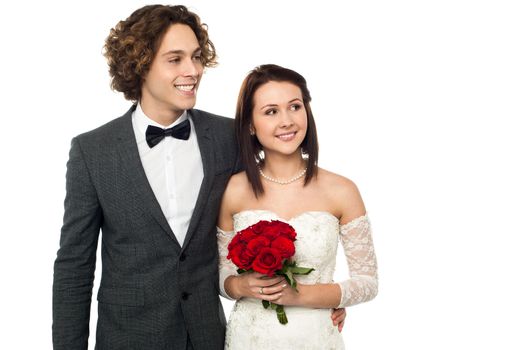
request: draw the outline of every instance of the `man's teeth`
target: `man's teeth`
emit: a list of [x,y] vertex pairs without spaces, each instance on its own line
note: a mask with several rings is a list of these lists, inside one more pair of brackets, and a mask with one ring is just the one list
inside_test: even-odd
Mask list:
[[176,85],[176,88],[183,91],[187,91],[187,92],[192,90],[193,89],[195,85],[193,84],[191,85]]

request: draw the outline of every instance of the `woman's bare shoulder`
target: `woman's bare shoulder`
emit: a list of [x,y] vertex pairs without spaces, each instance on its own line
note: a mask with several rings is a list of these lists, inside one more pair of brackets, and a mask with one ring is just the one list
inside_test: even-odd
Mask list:
[[323,191],[330,194],[334,201],[341,215],[341,222],[347,222],[354,218],[365,214],[365,207],[359,190],[355,182],[348,178],[339,174],[320,168],[319,167],[318,176],[318,181]]
[[231,177],[227,185],[223,196],[222,205],[227,207],[229,212],[235,213],[238,209],[237,207],[245,200],[253,196],[252,189],[245,172],[244,171],[236,174]]

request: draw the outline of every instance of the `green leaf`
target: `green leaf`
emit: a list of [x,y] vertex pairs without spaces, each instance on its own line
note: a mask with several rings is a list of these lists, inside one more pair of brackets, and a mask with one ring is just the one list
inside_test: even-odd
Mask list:
[[270,302],[266,300],[262,300],[263,307],[266,309],[270,306]]
[[296,266],[296,262],[288,260],[285,260],[283,264],[283,268],[288,268]]
[[310,273],[311,272],[315,270],[312,268],[299,267],[295,266],[296,267],[293,267],[289,270],[294,274],[301,275],[305,275]]
[[270,305],[271,309],[276,310],[277,310],[278,306],[278,305],[271,302],[270,301]]
[[298,292],[297,287],[297,283],[295,279],[293,277],[292,282],[291,284],[290,282],[291,287],[297,292]]
[[239,274],[241,274],[248,271],[240,268],[236,270],[238,271],[236,272]]
[[291,269],[287,269],[285,275],[285,277],[289,285],[293,286],[295,283],[293,275],[293,271],[292,273]]

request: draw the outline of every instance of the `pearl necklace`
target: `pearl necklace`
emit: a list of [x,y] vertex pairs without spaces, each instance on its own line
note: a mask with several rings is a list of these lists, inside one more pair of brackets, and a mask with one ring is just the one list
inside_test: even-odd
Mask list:
[[288,180],[283,181],[276,179],[275,179],[264,174],[261,168],[258,165],[259,172],[262,177],[269,181],[280,184],[281,185],[286,185],[296,181],[302,177],[306,174],[307,168],[304,168],[299,174],[292,178]]

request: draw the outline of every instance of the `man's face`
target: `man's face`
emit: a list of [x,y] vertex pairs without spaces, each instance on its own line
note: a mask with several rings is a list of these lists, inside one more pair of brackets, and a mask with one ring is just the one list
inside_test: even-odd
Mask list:
[[145,77],[142,87],[141,106],[151,118],[160,118],[179,117],[184,110],[193,108],[196,102],[196,95],[199,82],[203,72],[203,65],[201,61],[201,50],[196,36],[189,26],[182,24],[173,24],[169,28],[163,38],[149,71]]

